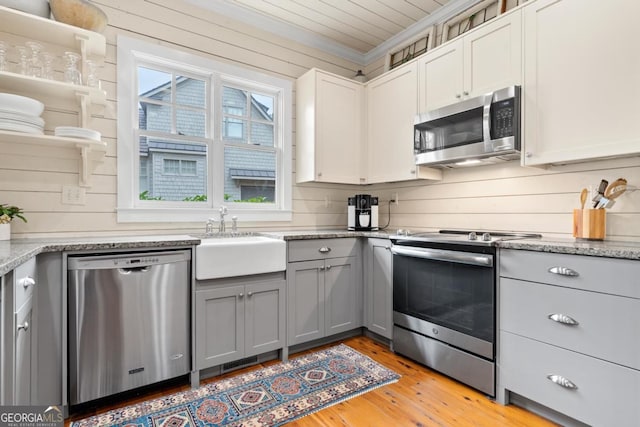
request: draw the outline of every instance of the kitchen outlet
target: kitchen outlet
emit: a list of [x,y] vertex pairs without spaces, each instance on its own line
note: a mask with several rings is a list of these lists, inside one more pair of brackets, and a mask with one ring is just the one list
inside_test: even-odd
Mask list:
[[399,196],[397,192],[393,194],[394,205],[395,204],[397,206],[399,202]]
[[85,188],[77,186],[62,186],[62,204],[79,205],[85,205],[86,192]]

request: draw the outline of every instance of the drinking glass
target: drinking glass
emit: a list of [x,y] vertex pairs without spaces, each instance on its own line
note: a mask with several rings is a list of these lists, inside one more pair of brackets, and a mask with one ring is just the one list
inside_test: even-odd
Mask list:
[[43,64],[40,55],[43,48],[41,44],[37,42],[29,41],[24,44],[30,49],[31,53],[30,59],[28,61],[28,75],[35,77],[42,77],[42,72]]
[[92,60],[85,60],[85,67],[86,72],[85,81],[86,85],[90,87],[99,87],[99,80],[97,72],[98,70],[98,66],[96,62]]
[[78,85],[82,84],[81,74],[77,67],[80,59],[80,55],[74,52],[65,52],[63,56],[66,66],[64,74],[64,78],[65,82],[66,82]]
[[0,71],[7,71],[7,45],[2,41],[0,41]]
[[19,56],[19,61],[17,65],[18,72],[23,75],[29,75],[29,49],[24,46],[16,46]]
[[43,52],[41,56],[42,56],[42,78],[52,80],[54,80],[54,71],[53,69],[54,55],[49,52]]

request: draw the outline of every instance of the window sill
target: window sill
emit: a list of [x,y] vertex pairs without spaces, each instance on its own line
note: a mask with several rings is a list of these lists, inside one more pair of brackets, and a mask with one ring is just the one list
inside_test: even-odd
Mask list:
[[[117,223],[124,223],[163,222],[179,222],[183,223],[192,222],[204,222],[209,218],[219,218],[218,209],[162,208],[117,208]],[[292,220],[292,210],[259,210],[253,209],[249,210],[228,206],[228,214],[227,219],[230,221],[231,216],[237,216],[239,222],[287,222]]]

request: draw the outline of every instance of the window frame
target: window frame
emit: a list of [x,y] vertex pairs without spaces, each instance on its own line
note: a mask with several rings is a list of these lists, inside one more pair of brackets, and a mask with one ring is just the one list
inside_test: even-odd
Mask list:
[[[216,61],[202,56],[124,36],[117,36],[117,93],[118,107],[117,134],[118,138],[117,151],[118,174],[117,179],[117,222],[184,222],[205,221],[208,217],[217,216],[220,206],[224,205],[242,221],[292,221],[292,81],[260,73],[250,69]],[[206,127],[206,138],[172,135],[172,139],[206,144],[208,173],[207,180],[207,202],[180,202],[139,200],[139,142],[136,137],[138,126],[138,112],[137,67],[159,64],[174,73],[197,78],[206,75],[209,79],[207,101],[212,113]],[[260,147],[244,143],[233,143],[222,139],[223,116],[222,87],[225,83],[241,89],[274,96],[274,147],[262,147],[276,153],[276,199],[274,203],[267,204],[224,202],[224,148],[230,146],[261,151]]]

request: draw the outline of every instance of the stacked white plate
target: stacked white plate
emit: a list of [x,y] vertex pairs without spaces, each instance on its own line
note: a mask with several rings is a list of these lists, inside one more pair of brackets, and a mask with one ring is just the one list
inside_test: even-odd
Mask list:
[[34,134],[44,134],[44,121],[40,116],[44,109],[44,104],[37,100],[30,98],[8,93],[0,93],[0,130],[6,130],[10,131]]
[[90,129],[78,127],[62,126],[57,126],[54,131],[54,135],[60,137],[77,138],[84,139],[88,139],[96,141],[101,141],[101,133],[97,131]]

